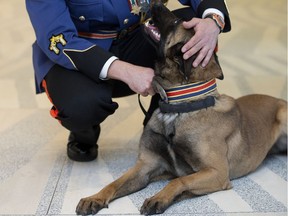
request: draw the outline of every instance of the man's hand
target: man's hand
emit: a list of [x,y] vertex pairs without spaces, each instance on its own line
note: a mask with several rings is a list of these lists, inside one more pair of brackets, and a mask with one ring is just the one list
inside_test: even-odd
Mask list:
[[130,89],[139,94],[143,96],[154,95],[155,93],[152,86],[152,82],[154,75],[154,70],[150,68],[138,66],[123,61],[117,60],[116,60],[110,65],[107,76],[112,79],[120,80],[126,83],[130,88]]
[[184,59],[188,59],[199,51],[199,53],[193,63],[193,67],[197,67],[201,62],[201,66],[204,67],[207,65],[213,53],[217,43],[219,32],[220,34],[220,30],[219,28],[212,19],[208,18],[204,19],[194,18],[187,22],[183,22],[183,26],[187,29],[194,28],[195,32],[195,34],[182,48],[182,52],[184,53],[183,57]]

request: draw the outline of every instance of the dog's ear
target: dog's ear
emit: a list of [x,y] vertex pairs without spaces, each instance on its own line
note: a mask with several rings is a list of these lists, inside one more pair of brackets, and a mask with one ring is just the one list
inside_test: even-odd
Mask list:
[[211,58],[215,57],[214,58],[214,59],[218,68],[218,71],[219,75],[215,78],[221,79],[219,80],[223,80],[224,79],[224,75],[221,67],[219,62],[217,54],[214,52],[212,57]]
[[184,44],[183,42],[179,42],[168,49],[167,52],[166,56],[174,62],[178,64],[179,68],[179,70],[184,78],[186,79],[184,80],[188,80],[191,73],[192,67],[192,60],[196,58],[192,57],[190,59],[186,60],[183,59],[183,54],[181,50]]
[[224,76],[222,70],[218,61],[218,56],[214,53],[211,58],[209,62],[205,68],[199,66],[195,68],[193,67],[193,63],[196,58],[198,54],[199,53],[197,53],[186,60],[183,59],[183,54],[181,50],[184,44],[183,42],[179,42],[171,47],[167,50],[166,56],[174,62],[178,64],[180,72],[185,79],[185,80],[189,80],[194,82],[197,81],[205,81],[213,79],[213,78],[224,79]]
[[[191,61],[189,58],[185,64],[189,64],[188,65],[187,67],[191,67],[191,72],[190,79],[194,81],[205,81],[210,80],[214,78],[217,78],[223,80],[224,78],[224,76],[222,70],[218,61],[218,58],[216,54],[214,53],[211,58],[209,62],[205,68],[204,68],[200,66],[196,67],[197,68],[192,67],[192,62],[196,59],[192,57],[191,56]],[[196,55],[197,56],[198,52]]]

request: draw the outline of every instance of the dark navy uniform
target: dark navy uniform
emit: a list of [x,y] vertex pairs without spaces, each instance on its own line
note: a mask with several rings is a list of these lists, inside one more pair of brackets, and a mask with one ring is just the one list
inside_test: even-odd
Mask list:
[[[53,105],[51,114],[60,121],[63,126],[74,132],[85,131],[96,127],[117,109],[118,104],[112,101],[112,97],[133,94],[127,85],[118,81],[100,79],[100,73],[107,60],[114,56],[130,63],[146,67],[153,67],[156,56],[156,51],[153,46],[146,41],[139,27],[141,16],[133,11],[139,1],[133,0],[26,0],[26,5],[36,36],[36,41],[33,45],[33,64],[35,72],[36,92],[40,93],[46,91]],[[225,31],[230,31],[229,15],[224,0],[178,0],[183,4],[190,6],[191,17],[196,16],[201,17],[206,8],[215,8],[222,12],[225,18]],[[94,142],[98,135],[91,140]],[[149,4],[149,0],[143,1]]]
[[[47,0],[26,0],[27,9],[36,34],[37,41],[33,46],[33,59],[37,85],[37,93],[42,92],[40,85],[42,80],[54,64],[58,64],[68,69],[75,70],[79,70],[95,80],[99,80],[99,72],[106,61],[112,54],[106,52],[110,47],[114,38],[105,38],[93,39],[82,37],[78,37],[78,32],[90,33],[89,32],[95,33],[103,31],[119,32],[124,29],[126,29],[138,22],[140,18],[138,15],[131,13],[130,0]],[[223,12],[226,16],[225,25],[226,30],[230,29],[230,24],[226,7],[223,0],[204,0],[200,5],[198,12],[199,17],[207,8],[216,8]],[[51,39],[55,38],[60,35],[63,35],[63,40],[65,44],[57,41],[56,48],[51,45]],[[90,53],[91,57],[84,62],[81,61],[79,56],[84,55],[86,51],[93,48]],[[191,5],[200,2],[197,0],[180,0],[180,2],[186,5]],[[93,71],[90,70],[91,63],[88,62],[90,58],[94,60]],[[78,55],[71,57],[70,52],[76,52]]]

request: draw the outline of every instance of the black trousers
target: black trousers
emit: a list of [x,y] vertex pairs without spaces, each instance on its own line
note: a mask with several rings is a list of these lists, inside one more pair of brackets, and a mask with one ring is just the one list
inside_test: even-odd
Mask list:
[[[124,83],[119,81],[113,80],[104,81],[97,83],[89,78],[79,71],[69,70],[58,65],[54,65],[45,77],[46,92],[53,104],[52,110],[54,114],[54,117],[58,119],[64,127],[73,132],[81,131],[91,129],[92,127],[101,123],[118,108],[118,104],[111,99],[115,97],[127,96],[135,93]],[[137,65],[153,68],[157,55],[157,51],[145,37],[140,27],[134,31],[125,38],[114,42],[110,50],[113,53],[121,60]],[[178,16],[183,17],[187,20],[193,18],[193,11],[189,8],[178,10],[174,13]],[[152,97],[151,105],[149,109],[151,113],[158,106],[159,94]]]
[[[55,65],[48,73],[45,78],[46,84],[46,92],[53,104],[52,110],[56,110],[57,115],[53,115],[61,122],[61,124],[70,131],[80,131],[89,129],[96,125],[98,125],[102,122],[118,108],[118,104],[111,99],[114,97],[119,97],[131,95],[135,93],[126,84],[120,81],[113,80],[109,80],[98,82],[97,83],[79,71],[69,70],[58,65]],[[114,53],[119,59],[136,65],[153,68],[156,57],[156,50],[144,37],[140,28],[138,28],[125,38],[115,41],[111,47],[110,52]]]

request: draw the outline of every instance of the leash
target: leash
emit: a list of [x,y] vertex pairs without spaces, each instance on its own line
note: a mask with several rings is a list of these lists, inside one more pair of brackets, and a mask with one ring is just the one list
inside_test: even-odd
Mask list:
[[140,107],[142,111],[145,116],[146,117],[150,116],[146,110],[145,109],[141,102],[140,95],[139,93],[138,95],[138,102]]

